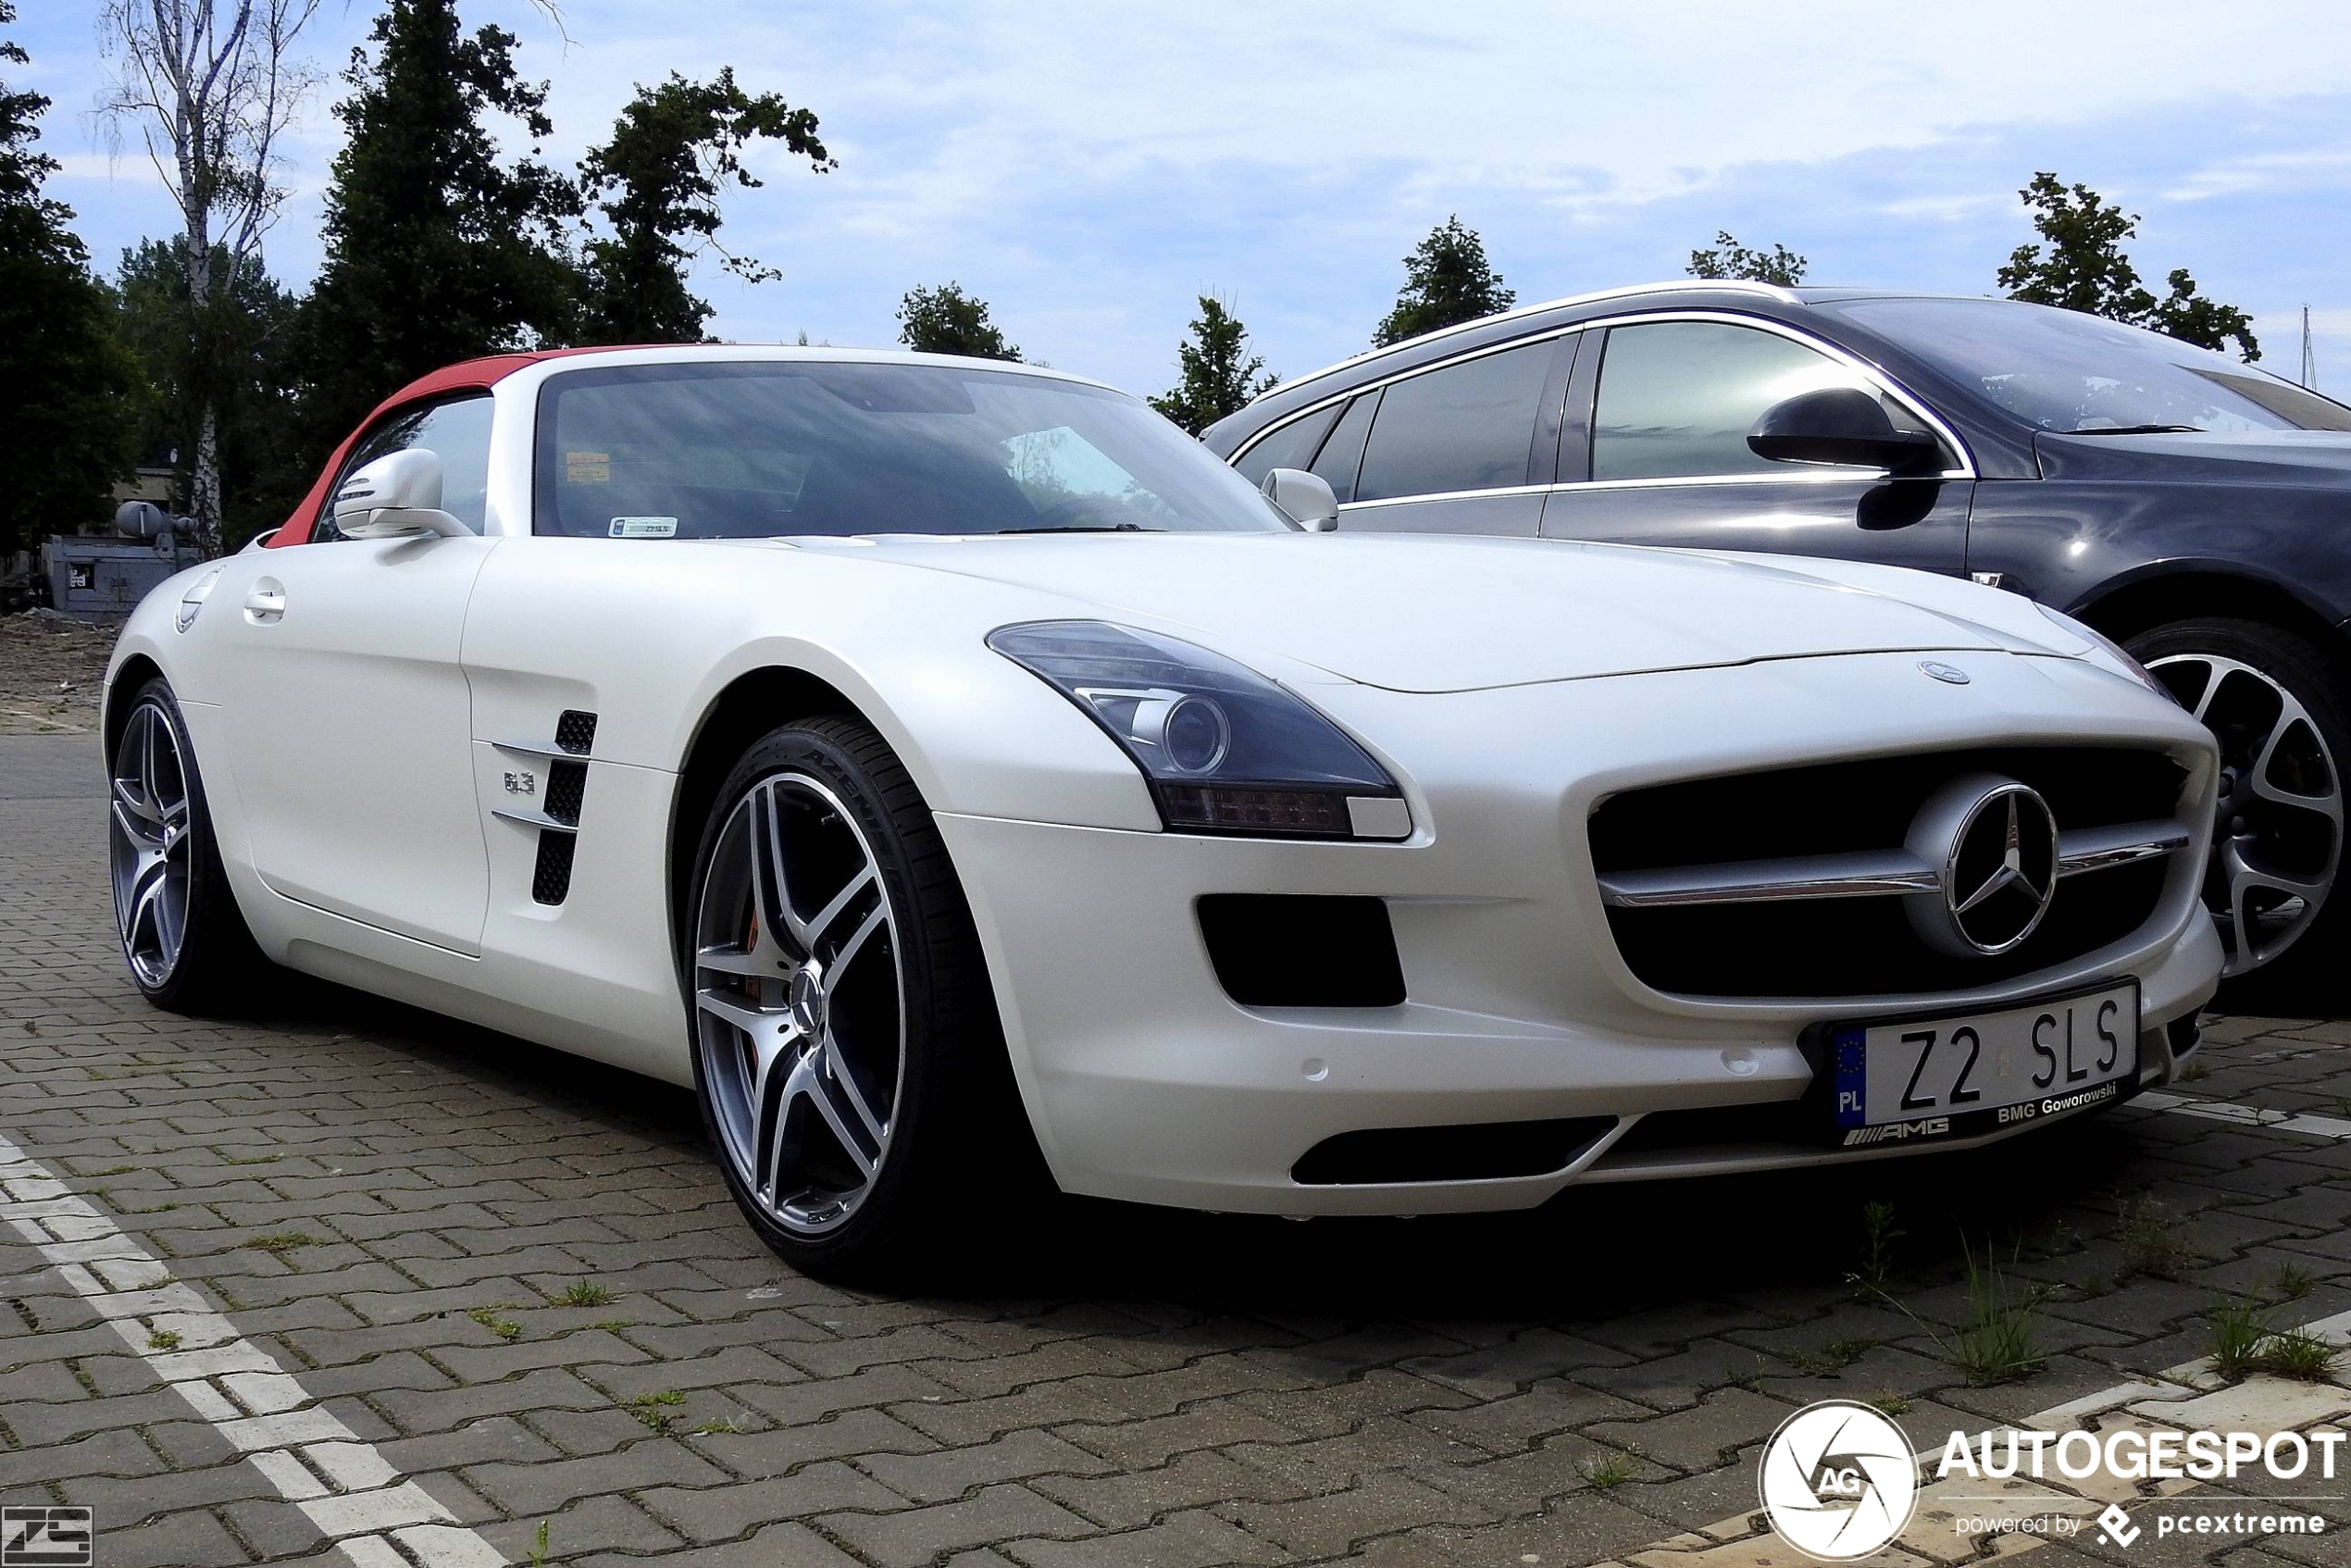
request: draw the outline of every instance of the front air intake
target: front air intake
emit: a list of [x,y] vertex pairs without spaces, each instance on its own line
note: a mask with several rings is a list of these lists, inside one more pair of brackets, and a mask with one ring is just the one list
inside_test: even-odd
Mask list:
[[1198,900],[1198,919],[1219,983],[1234,1002],[1250,1007],[1384,1008],[1401,1004],[1407,993],[1387,904],[1379,898],[1309,895],[1213,894]]

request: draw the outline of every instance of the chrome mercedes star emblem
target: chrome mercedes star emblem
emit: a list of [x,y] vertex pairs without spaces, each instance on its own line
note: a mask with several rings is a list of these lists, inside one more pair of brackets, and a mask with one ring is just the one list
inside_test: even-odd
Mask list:
[[1996,955],[2013,951],[2033,934],[2046,913],[2056,890],[2059,854],[2057,822],[2045,800],[2028,786],[2009,778],[1981,773],[1954,780],[1931,797],[1914,820],[1905,845],[1936,870],[1936,890],[1906,900],[1914,928],[1933,948],[1956,955]]
[[827,1000],[822,978],[813,960],[794,973],[790,983],[788,1005],[792,1020],[803,1035],[814,1038],[822,1034],[825,1023]]
[[1918,667],[1928,676],[1941,682],[1957,685],[1970,684],[1971,678],[1966,671],[1949,664],[1934,661],[1922,661]]

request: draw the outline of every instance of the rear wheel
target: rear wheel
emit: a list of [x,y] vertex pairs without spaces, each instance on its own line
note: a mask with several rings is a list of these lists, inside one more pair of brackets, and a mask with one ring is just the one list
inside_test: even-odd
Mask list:
[[825,718],[782,727],[752,746],[719,791],[697,855],[687,930],[697,1080],[708,1126],[732,1193],[763,1239],[788,1261],[808,1272],[875,1272],[944,1253],[953,1221],[1004,1192],[1004,1176],[1035,1171],[1035,1146],[1011,1077],[971,916],[933,820],[913,783],[880,738],[854,720]]
[[2345,924],[2344,899],[2335,895],[2345,821],[2340,761],[2351,752],[2336,687],[2323,653],[2306,640],[2258,622],[2216,617],[2166,624],[2132,640],[2128,648],[2179,702],[2211,729],[2219,744],[2222,769],[2212,855],[2204,892],[2228,956],[2224,975],[2236,980],[2263,971],[2263,985],[2288,984],[2327,962]]
[[169,683],[157,677],[135,693],[109,765],[109,867],[119,942],[135,985],[149,1001],[169,1010],[194,1014],[217,1014],[248,1004],[261,961],[222,868],[200,771]]

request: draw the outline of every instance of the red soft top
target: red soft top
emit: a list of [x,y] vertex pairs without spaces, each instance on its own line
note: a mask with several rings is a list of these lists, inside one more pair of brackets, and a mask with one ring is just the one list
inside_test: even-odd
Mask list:
[[597,347],[565,348],[493,355],[465,361],[432,371],[406,385],[382,402],[335,449],[313,486],[286,522],[267,543],[271,548],[308,542],[311,525],[325,503],[327,490],[359,434],[374,425],[383,415],[405,404],[456,391],[489,388],[512,374],[540,361],[578,354],[604,352],[615,344]]

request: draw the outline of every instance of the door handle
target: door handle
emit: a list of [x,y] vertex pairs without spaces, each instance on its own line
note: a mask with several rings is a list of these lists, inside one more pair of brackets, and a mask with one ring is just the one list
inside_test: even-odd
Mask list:
[[274,579],[264,579],[255,584],[244,598],[244,606],[249,619],[255,624],[273,624],[282,619],[287,605],[283,587]]

